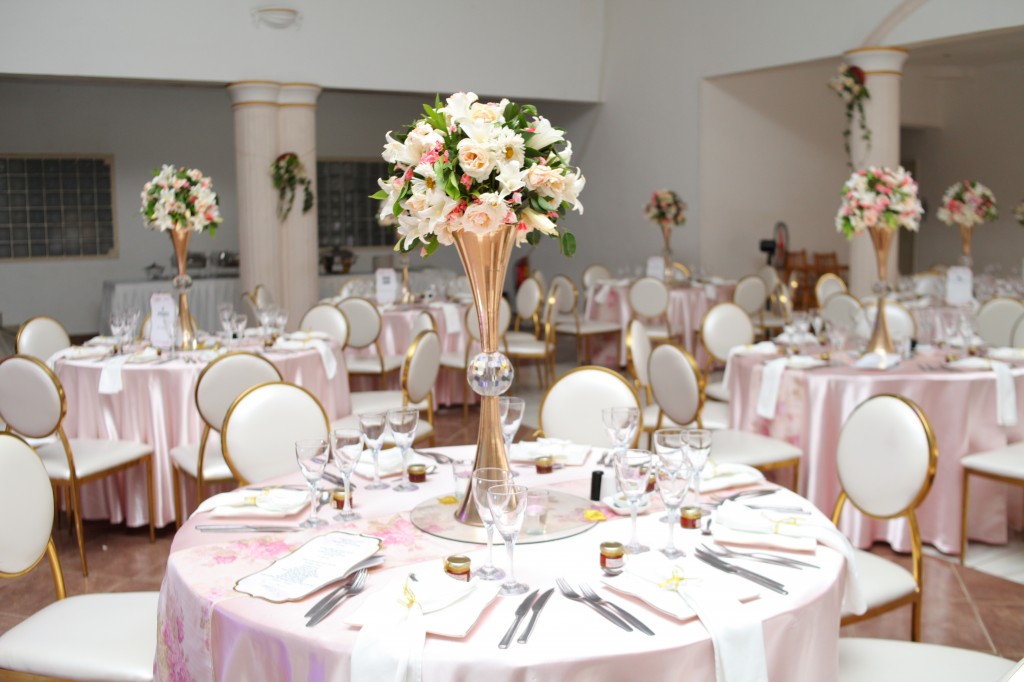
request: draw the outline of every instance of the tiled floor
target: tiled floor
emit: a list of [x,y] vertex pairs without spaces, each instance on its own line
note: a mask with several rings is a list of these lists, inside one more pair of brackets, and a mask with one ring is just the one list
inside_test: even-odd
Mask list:
[[[1024,658],[1024,582],[1024,537],[1018,534],[1010,545],[1000,548],[971,545],[970,564],[983,570],[995,570],[1018,581],[1014,582],[932,555],[925,556],[923,627],[923,640],[995,653],[1014,660]],[[75,544],[66,527],[56,535],[69,596],[90,592],[159,590],[174,530],[172,526],[158,531],[157,543],[149,544],[146,529],[124,529],[100,521],[86,524],[87,547],[90,564],[90,577],[81,577]],[[45,563],[23,578],[0,582],[0,633],[53,600],[53,585]],[[873,620],[844,628],[841,634],[909,639],[910,611],[906,608]],[[474,441],[477,427],[475,411],[464,425],[460,407],[439,411],[436,426],[443,445]],[[528,412],[519,436],[528,438],[535,428],[541,392],[536,388],[533,372],[515,386],[514,393],[528,399]],[[886,546],[876,546],[872,551],[908,564],[909,557],[892,553]]]

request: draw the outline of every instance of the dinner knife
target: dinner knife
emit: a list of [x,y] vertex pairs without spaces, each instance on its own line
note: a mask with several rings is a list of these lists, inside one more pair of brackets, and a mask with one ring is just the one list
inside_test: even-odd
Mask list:
[[197,530],[204,532],[251,532],[282,533],[297,532],[301,530],[300,528],[291,526],[266,526],[235,524],[201,524],[196,526]]
[[781,583],[744,568],[728,563],[715,557],[710,556],[698,550],[696,554],[697,558],[705,563],[722,571],[742,577],[748,580],[780,594],[788,595],[788,592]]
[[514,621],[499,643],[499,648],[503,649],[507,648],[518,627],[530,608],[539,590],[535,590],[526,597],[516,610]]
[[534,603],[532,607],[533,612],[522,635],[517,640],[517,642],[523,644],[527,643],[528,639],[537,620],[539,614],[553,593],[554,588],[550,588],[539,597]]

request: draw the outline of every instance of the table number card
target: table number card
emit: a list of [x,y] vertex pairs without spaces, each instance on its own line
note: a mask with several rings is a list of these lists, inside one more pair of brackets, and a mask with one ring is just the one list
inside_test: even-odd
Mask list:
[[948,268],[947,272],[946,295],[946,302],[950,305],[963,305],[969,303],[973,300],[973,286],[972,273],[969,268],[962,266],[954,266]]
[[653,256],[648,258],[646,268],[646,276],[664,280],[665,274],[665,258],[660,256]]
[[397,297],[398,289],[397,274],[393,268],[380,268],[375,271],[376,285],[376,298],[378,303],[382,305],[393,303]]
[[175,336],[176,304],[173,297],[167,293],[154,293],[150,300],[150,317],[149,340],[153,347],[164,349],[169,349],[174,346]]

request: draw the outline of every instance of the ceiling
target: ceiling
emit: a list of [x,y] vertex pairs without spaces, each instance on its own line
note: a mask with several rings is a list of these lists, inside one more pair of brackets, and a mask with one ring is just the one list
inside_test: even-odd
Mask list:
[[972,69],[1011,65],[1024,65],[1024,26],[1021,27],[958,37],[946,40],[909,46],[911,55],[906,66],[950,67]]

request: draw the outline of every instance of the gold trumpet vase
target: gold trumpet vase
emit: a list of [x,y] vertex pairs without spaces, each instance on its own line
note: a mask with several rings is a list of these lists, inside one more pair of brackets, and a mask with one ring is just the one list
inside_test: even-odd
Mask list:
[[877,312],[871,337],[865,351],[886,355],[894,355],[894,348],[889,332],[884,308],[886,296],[888,292],[887,275],[887,267],[890,248],[894,231],[884,227],[868,227],[870,237],[875,250],[878,277],[881,287],[878,298]]
[[[462,230],[453,235],[456,248],[470,283],[480,329],[481,352],[471,359],[467,367],[467,380],[475,392],[480,395],[480,418],[474,469],[492,467],[509,471],[508,457],[505,448],[497,398],[510,388],[514,374],[512,366],[508,358],[499,352],[498,319],[505,278],[514,242],[515,226],[508,225],[500,229],[483,235]],[[477,526],[483,525],[473,500],[470,480],[461,504],[456,513],[457,521]]]
[[664,245],[663,255],[665,263],[665,279],[667,280],[671,278],[672,259],[671,238],[673,227],[668,221],[661,221],[659,224],[662,234]]
[[409,304],[414,302],[415,298],[411,290],[410,282],[409,263],[410,259],[408,253],[402,253],[399,258],[399,263],[401,267],[402,271],[400,302],[404,304]]
[[962,245],[962,255],[964,262],[969,262],[971,258],[971,251],[972,227],[964,224],[959,224],[958,226],[960,233]]
[[198,346],[195,331],[188,305],[188,291],[192,283],[191,277],[187,274],[187,264],[188,246],[192,231],[187,229],[179,229],[173,228],[169,230],[176,257],[178,274],[172,281],[172,286],[178,294],[179,323],[181,335],[181,350],[195,350]]

